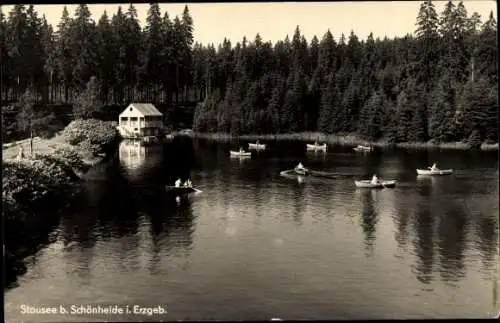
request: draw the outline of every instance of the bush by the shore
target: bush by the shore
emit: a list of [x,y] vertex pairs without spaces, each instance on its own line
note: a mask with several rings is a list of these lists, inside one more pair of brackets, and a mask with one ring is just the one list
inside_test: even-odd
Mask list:
[[[35,143],[33,153],[30,157],[13,158],[13,151],[8,154],[12,157],[3,160],[3,189],[2,194],[4,223],[9,230],[5,240],[5,247],[14,253],[23,243],[18,236],[23,232],[30,232],[39,226],[50,221],[60,208],[69,203],[69,199],[78,192],[78,186],[74,185],[80,180],[81,174],[86,172],[99,158],[95,158],[96,155],[103,155],[118,138],[116,130],[111,123],[93,119],[72,121],[63,131],[62,136],[49,139],[41,139]],[[7,149],[18,149],[13,147]]]
[[70,123],[64,130],[62,135],[67,144],[62,143],[56,144],[51,151],[39,153],[27,158],[4,160],[3,170],[4,174],[2,199],[10,205],[14,203],[23,206],[29,206],[50,195],[65,191],[73,183],[79,180],[79,175],[87,171],[90,166],[85,160],[85,155],[95,155],[101,153],[118,138],[116,129],[109,123],[93,119],[86,120],[76,120]]
[[62,135],[66,143],[90,152],[95,156],[104,153],[106,149],[116,141],[117,137],[117,131],[115,126],[111,122],[107,122],[96,119],[78,119],[73,121],[63,130]]

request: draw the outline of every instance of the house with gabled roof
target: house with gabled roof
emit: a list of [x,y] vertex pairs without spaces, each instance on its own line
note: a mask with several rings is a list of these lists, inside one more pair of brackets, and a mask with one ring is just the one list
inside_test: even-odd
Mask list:
[[135,137],[158,136],[163,133],[164,127],[163,115],[153,104],[147,103],[131,103],[119,116],[119,124],[118,128],[123,137]]

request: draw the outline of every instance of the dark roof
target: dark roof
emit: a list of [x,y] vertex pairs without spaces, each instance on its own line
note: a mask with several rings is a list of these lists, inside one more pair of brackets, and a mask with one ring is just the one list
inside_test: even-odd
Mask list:
[[145,116],[162,116],[163,114],[159,111],[155,107],[153,104],[147,103],[131,103],[128,107],[132,106],[138,110],[139,112]]

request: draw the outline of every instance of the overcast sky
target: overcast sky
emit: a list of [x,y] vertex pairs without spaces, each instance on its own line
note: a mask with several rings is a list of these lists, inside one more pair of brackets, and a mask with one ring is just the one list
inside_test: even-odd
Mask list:
[[[278,40],[284,39],[287,34],[291,37],[297,24],[309,42],[315,34],[320,39],[329,28],[336,39],[343,33],[347,36],[352,29],[360,39],[365,39],[372,31],[375,37],[387,37],[401,36],[414,31],[416,19],[421,1],[404,1],[382,2],[376,2],[304,2],[300,3],[288,2],[264,3],[187,3],[194,22],[194,40],[205,44],[210,43],[219,44],[225,37],[231,40],[234,44],[245,36],[252,41],[258,32],[264,40],[270,40],[274,43]],[[484,23],[492,9],[496,19],[496,1],[488,0],[470,0],[464,2],[469,15],[475,11],[480,14]],[[55,28],[59,22],[62,14],[63,5],[36,5],[36,10],[40,15],[44,14],[49,22]],[[105,4],[99,5],[91,4],[89,8],[96,22],[105,10],[110,17],[117,12],[118,4]],[[166,10],[171,18],[182,14],[185,3],[173,4],[160,4],[162,16]],[[135,4],[141,25],[144,26],[149,4]],[[439,14],[442,10],[446,1],[433,1]],[[73,15],[77,4],[67,5],[70,15]],[[6,16],[13,6],[9,5],[1,7]],[[128,8],[129,4],[122,4],[123,9]]]

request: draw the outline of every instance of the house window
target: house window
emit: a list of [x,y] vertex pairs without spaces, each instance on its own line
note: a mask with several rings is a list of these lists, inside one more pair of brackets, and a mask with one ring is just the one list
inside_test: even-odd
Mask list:
[[128,121],[128,117],[121,117],[121,121]]
[[133,121],[137,121],[138,118],[136,117],[131,117],[130,120]]
[[129,111],[133,111],[133,108],[131,107],[130,106]]

